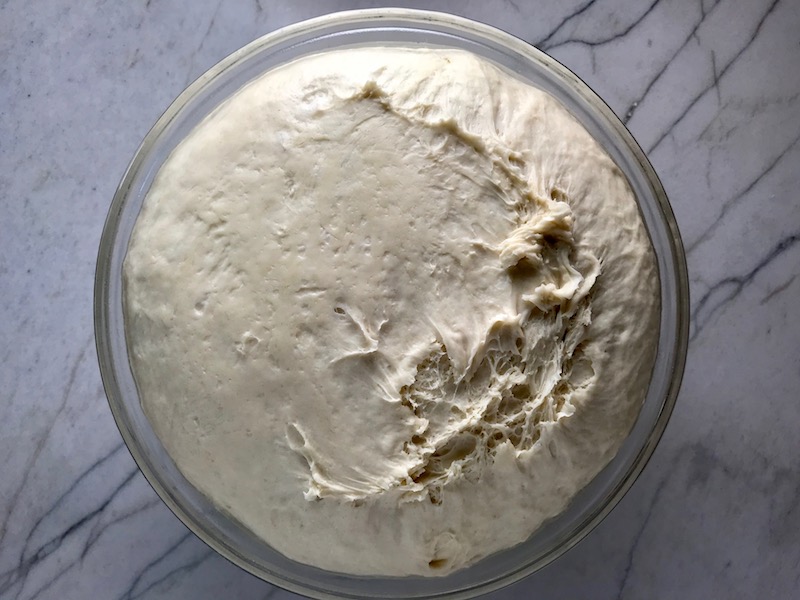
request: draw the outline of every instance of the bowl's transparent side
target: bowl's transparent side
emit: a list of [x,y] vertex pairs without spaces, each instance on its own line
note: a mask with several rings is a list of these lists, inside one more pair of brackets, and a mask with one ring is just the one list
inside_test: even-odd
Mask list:
[[[510,35],[472,21],[430,12],[385,9],[340,13],[299,24],[261,38],[216,65],[181,94],[148,134],[128,169],[113,200],[100,245],[95,286],[95,319],[97,348],[104,385],[114,417],[133,456],[152,486],[179,518],[203,540],[231,561],[260,577],[285,588],[317,598],[366,598],[471,597],[513,582],[547,564],[583,538],[616,504],[641,471],[663,432],[679,388],[688,337],[688,288],[685,261],[676,224],[662,187],[640,148],[608,107],[572,73],[552,59]],[[219,510],[185,480],[163,448],[142,411],[128,359],[124,326],[122,267],[131,233],[145,196],[161,164],[189,131],[241,86],[264,71],[303,55],[347,46],[389,44],[455,47],[469,50],[500,65],[557,97],[606,148],[630,181],[640,203],[641,212],[657,254],[661,285],[662,307],[661,330],[656,365],[646,401],[633,430],[614,460],[577,496],[565,512],[548,522],[524,544],[494,555],[465,570],[443,578],[365,578],[331,573],[290,561]]]

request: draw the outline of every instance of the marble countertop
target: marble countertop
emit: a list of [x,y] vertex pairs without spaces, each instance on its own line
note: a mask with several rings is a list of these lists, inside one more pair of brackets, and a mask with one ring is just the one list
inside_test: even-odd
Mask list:
[[[497,25],[548,51],[586,80],[624,120],[647,151],[668,192],[687,246],[692,298],[692,333],[685,379],[674,416],[648,468],[612,514],[576,548],[527,580],[493,595],[493,599],[522,598],[800,598],[800,322],[796,315],[800,278],[800,4],[795,0],[570,0],[554,2],[450,1],[393,3],[451,11]],[[101,230],[114,190],[139,142],[163,110],[187,84],[232,50],[279,26],[331,10],[375,6],[373,2],[166,1],[0,0],[0,454],[0,600],[290,598],[216,556],[172,515],[147,484],[122,443],[107,406],[95,357],[92,314],[94,264]]]

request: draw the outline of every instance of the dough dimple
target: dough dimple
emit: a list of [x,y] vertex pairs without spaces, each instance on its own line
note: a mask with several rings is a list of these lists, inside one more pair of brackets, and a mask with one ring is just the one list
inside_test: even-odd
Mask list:
[[132,365],[144,410],[169,454],[189,481],[231,515],[288,557],[326,569],[369,575],[444,575],[523,540],[555,514],[611,459],[633,424],[647,389],[658,335],[658,282],[653,253],[628,184],[606,153],[554,99],[471,54],[455,50],[360,48],[305,57],[257,78],[196,127],[166,160],[146,198],[125,261],[126,326]]

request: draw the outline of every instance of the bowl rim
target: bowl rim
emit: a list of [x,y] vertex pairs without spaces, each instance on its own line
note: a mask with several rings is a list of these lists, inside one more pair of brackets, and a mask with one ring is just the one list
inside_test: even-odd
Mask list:
[[498,28],[468,18],[437,11],[399,8],[372,8],[334,12],[281,27],[256,39],[225,57],[192,82],[168,107],[145,136],[127,167],[114,195],[104,225],[99,246],[94,283],[94,318],[95,342],[103,387],[116,424],[128,449],[145,478],[161,499],[186,527],[211,548],[230,562],[263,580],[293,592],[321,598],[358,597],[337,595],[317,588],[304,587],[273,573],[265,573],[205,529],[180,504],[155,473],[129,424],[118,382],[109,339],[109,305],[108,284],[112,276],[112,250],[118,231],[119,219],[130,193],[135,177],[148,154],[149,149],[192,98],[208,84],[246,57],[292,39],[297,36],[336,25],[377,24],[388,21],[402,21],[411,26],[435,24],[456,28],[501,45],[532,62],[542,64],[589,101],[622,141],[649,184],[662,220],[669,233],[669,259],[675,271],[676,305],[675,343],[671,355],[673,361],[667,391],[650,434],[634,458],[631,466],[613,489],[606,501],[577,526],[570,537],[538,558],[503,576],[472,587],[428,596],[439,598],[467,598],[499,589],[520,580],[555,560],[581,541],[611,512],[632,486],[650,459],[664,432],[675,405],[684,373],[689,336],[689,283],[685,252],[675,217],[661,182],[642,149],[619,118],[598,94],[569,69],[547,54],[521,39]]

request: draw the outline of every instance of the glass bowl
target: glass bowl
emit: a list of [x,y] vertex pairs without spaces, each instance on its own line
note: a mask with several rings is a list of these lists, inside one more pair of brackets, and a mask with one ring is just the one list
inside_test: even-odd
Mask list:
[[[688,288],[685,258],[677,226],[663,188],[640,147],[608,106],[579,78],[555,60],[513,36],[486,25],[463,18],[433,12],[399,9],[377,9],[336,13],[286,27],[261,38],[230,55],[195,81],[176,99],[150,131],[133,158],[113,199],[100,243],[95,284],[95,331],[101,373],[109,403],[123,438],[144,475],[171,510],[201,539],[229,560],[258,577],[289,590],[317,598],[469,598],[515,582],[557,558],[589,533],[625,494],[647,462],[663,432],[673,408],[683,372],[688,336]],[[143,414],[129,362],[123,314],[123,263],[134,224],[154,177],[172,150],[194,127],[240,87],[267,70],[301,56],[339,48],[368,45],[409,45],[466,49],[489,60],[555,96],[601,144],[625,174],[638,200],[640,211],[656,253],[661,287],[661,316],[657,355],[649,390],[634,427],[615,458],[572,501],[564,512],[547,522],[525,542],[484,559],[470,567],[444,577],[360,577],[325,571],[289,560],[218,509],[180,474]]]

